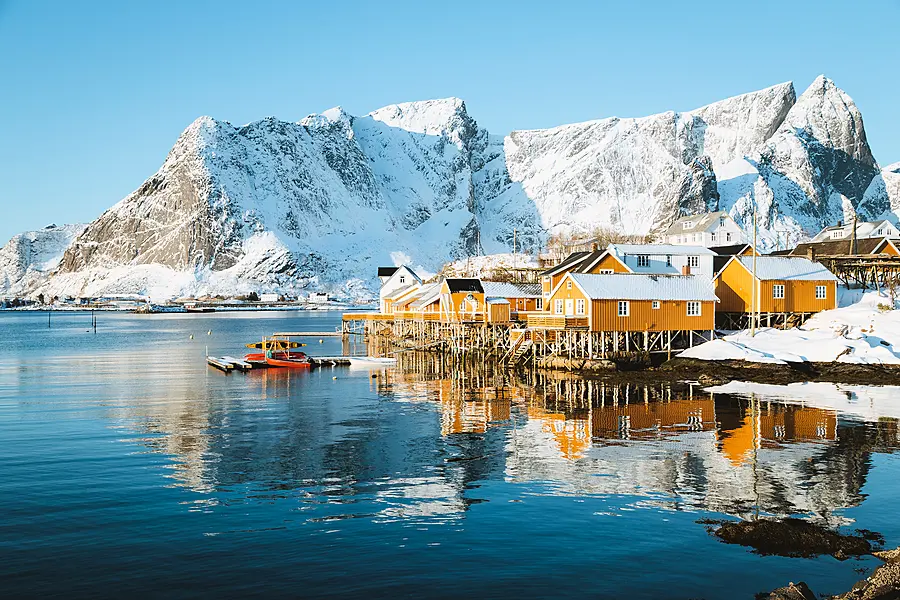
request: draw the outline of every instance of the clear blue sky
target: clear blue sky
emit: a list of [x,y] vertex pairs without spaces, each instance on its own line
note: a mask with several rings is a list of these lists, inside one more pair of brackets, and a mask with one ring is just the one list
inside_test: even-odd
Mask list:
[[5,122],[0,137],[0,244],[19,231],[56,223],[89,221],[136,188],[160,166],[181,130],[204,113],[239,125],[271,115],[292,121],[339,104],[355,115],[395,102],[452,96],[462,97],[477,122],[497,134],[524,128],[539,128],[609,116],[641,116],[667,110],[687,110],[727,97],[792,79],[799,93],[823,72],[853,97],[863,113],[871,147],[882,166],[900,160],[900,0],[849,2],[754,1],[740,2],[533,2],[468,1],[440,2],[178,2],[174,0],[101,2],[0,0],[0,108]]

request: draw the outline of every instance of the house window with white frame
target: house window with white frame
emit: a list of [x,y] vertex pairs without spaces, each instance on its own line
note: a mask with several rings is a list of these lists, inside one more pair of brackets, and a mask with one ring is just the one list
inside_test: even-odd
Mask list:
[[615,273],[616,272],[612,269],[600,269],[598,273],[602,275],[610,275]]
[[660,309],[661,305],[661,303],[659,300],[656,300],[652,301],[652,309],[656,310]]
[[842,237],[843,237],[843,231],[839,230],[834,230],[831,234],[832,239],[838,239]]
[[585,315],[585,300],[583,299],[576,299],[576,314],[579,315]]
[[687,311],[687,316],[701,316],[701,310],[702,305],[700,301],[689,301],[686,303]]
[[726,220],[724,216],[721,216],[719,220],[719,225],[720,227],[724,227],[725,225],[725,220]]
[[666,258],[666,267],[672,267],[672,257],[671,255],[667,255]]
[[785,285],[781,284],[774,284],[773,287],[773,299],[785,299]]
[[543,298],[536,298],[535,301],[535,307],[537,311],[543,310]]
[[555,314],[560,315],[564,314],[563,313],[563,300],[561,299],[556,299],[554,303],[554,310]]
[[817,285],[815,288],[815,298],[818,300],[823,300],[827,298],[827,286],[823,285]]
[[572,289],[572,281],[570,280],[566,282],[566,288],[568,289]]
[[687,263],[689,267],[694,268],[699,268],[700,264],[699,256],[688,256],[687,259]]
[[732,233],[730,232],[726,232],[726,241],[730,242],[731,240],[732,242]]
[[400,275],[399,282],[401,284],[405,283],[405,276]]
[[649,267],[650,263],[649,256],[647,255],[637,255],[637,268],[644,268]]
[[617,316],[622,317],[629,317],[629,301],[618,301],[617,306]]

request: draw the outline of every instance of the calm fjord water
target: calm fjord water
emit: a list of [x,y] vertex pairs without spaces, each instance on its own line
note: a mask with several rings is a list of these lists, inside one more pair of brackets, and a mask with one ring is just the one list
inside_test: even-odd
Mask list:
[[[683,387],[609,387],[562,379],[538,380],[539,390],[478,370],[443,374],[438,360],[404,360],[399,368],[375,371],[341,368],[295,373],[278,370],[226,375],[206,367],[204,354],[239,354],[244,343],[277,330],[333,330],[341,315],[309,312],[146,315],[100,314],[98,334],[89,333],[89,314],[53,314],[49,330],[44,313],[0,313],[0,591],[6,597],[63,594],[70,597],[275,595],[310,596],[542,597],[564,595],[617,598],[742,598],[803,578],[819,593],[846,590],[874,560],[796,559],[757,555],[745,548],[719,543],[696,520],[794,514],[845,528],[865,528],[885,534],[887,547],[900,546],[898,432],[895,418],[867,424],[833,411],[764,399],[759,403]],[[341,354],[340,339],[311,340],[310,354]]]

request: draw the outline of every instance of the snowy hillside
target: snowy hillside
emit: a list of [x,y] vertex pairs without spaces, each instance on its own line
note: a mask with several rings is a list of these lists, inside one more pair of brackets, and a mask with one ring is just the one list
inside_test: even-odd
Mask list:
[[27,232],[16,235],[4,246],[0,249],[0,296],[18,296],[23,295],[41,281],[48,273],[57,268],[64,253],[75,237],[84,229],[85,225],[76,224],[60,226],[52,225],[40,230]]
[[182,133],[160,169],[133,193],[91,223],[66,251],[57,273],[39,288],[52,295],[142,291],[156,296],[318,288],[343,293],[375,287],[376,266],[405,263],[424,272],[437,272],[443,263],[481,254],[510,252],[515,238],[518,250],[533,253],[543,247],[550,233],[584,233],[600,227],[638,235],[661,230],[679,215],[725,208],[744,224],[758,205],[762,247],[798,240],[854,212],[871,219],[900,206],[900,173],[897,168],[879,169],[868,147],[860,113],[848,95],[821,76],[798,98],[789,82],[682,113],[669,112],[642,118],[612,118],[497,137],[479,126],[458,98],[391,105],[357,118],[338,107],[293,123],[268,118],[240,127],[207,117],[199,118]]

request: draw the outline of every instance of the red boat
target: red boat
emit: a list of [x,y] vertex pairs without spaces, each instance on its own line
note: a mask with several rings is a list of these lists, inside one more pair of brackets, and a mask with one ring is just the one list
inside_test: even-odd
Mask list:
[[264,351],[245,354],[245,360],[252,363],[264,363],[270,367],[295,368],[310,368],[311,365],[306,354],[299,351],[292,351],[290,349],[305,345],[290,340],[290,336],[285,334],[276,334],[271,337],[265,338],[258,344],[248,344],[248,347],[260,348]]

